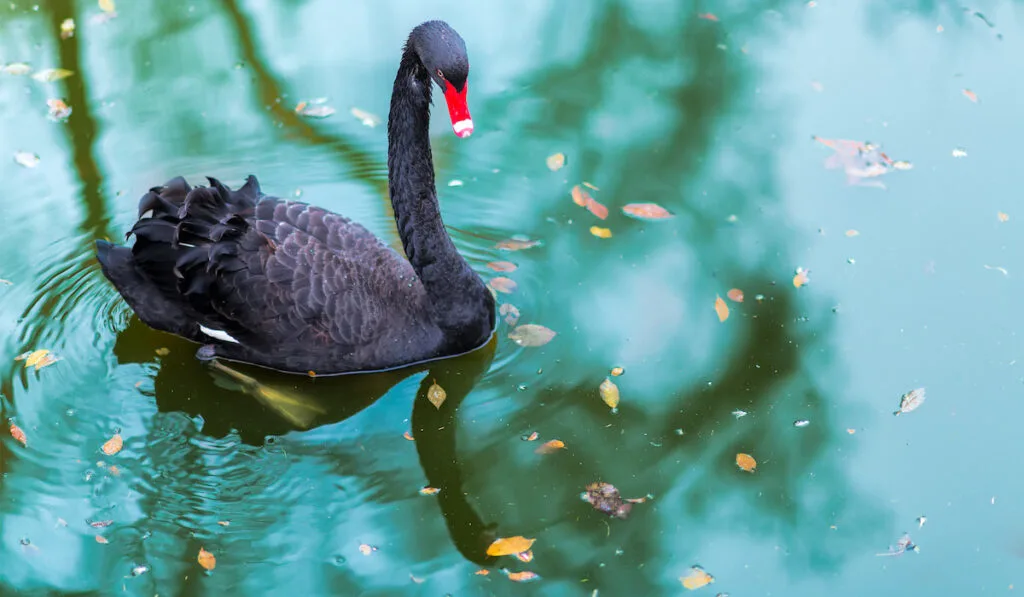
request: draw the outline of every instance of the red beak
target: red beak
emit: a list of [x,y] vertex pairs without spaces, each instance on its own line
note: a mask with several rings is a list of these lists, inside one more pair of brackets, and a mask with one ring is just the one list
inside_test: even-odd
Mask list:
[[463,87],[462,91],[457,91],[450,82],[445,81],[445,88],[444,95],[446,100],[453,129],[456,135],[461,138],[469,137],[472,133],[474,128],[473,122],[471,118],[466,99],[468,88],[468,81]]

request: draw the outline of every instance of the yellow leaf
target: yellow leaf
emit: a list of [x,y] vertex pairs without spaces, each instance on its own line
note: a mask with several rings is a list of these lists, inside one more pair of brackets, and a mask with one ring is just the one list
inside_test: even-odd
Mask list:
[[606,378],[599,386],[599,392],[602,399],[611,409],[616,409],[620,401],[620,396],[619,389],[616,384],[612,382],[610,378]]
[[556,153],[549,156],[546,160],[546,164],[548,168],[552,171],[556,171],[560,169],[564,166],[566,162],[565,155],[562,153]]
[[46,349],[40,349],[32,352],[28,354],[24,358],[25,362],[23,367],[28,368],[34,366],[44,358],[50,351]]
[[565,447],[565,443],[560,440],[555,439],[544,443],[535,450],[535,453],[540,454],[549,454],[554,452]]
[[51,82],[60,80],[72,76],[75,72],[61,68],[52,68],[50,69],[44,69],[37,72],[31,76],[35,79],[42,82]]
[[624,368],[620,367],[613,367],[610,372],[611,376],[616,376],[614,377],[621,376],[624,372]]
[[210,552],[201,547],[197,559],[200,566],[207,570],[213,570],[216,565],[216,559],[213,553]]
[[599,238],[606,239],[612,237],[612,233],[610,229],[596,226],[592,226],[590,229],[591,234]]
[[427,396],[428,400],[439,410],[446,398],[446,393],[444,389],[435,382],[428,388]]
[[103,453],[107,455],[113,455],[121,451],[123,444],[123,440],[120,434],[116,434],[105,442],[102,447]]
[[687,575],[679,578],[685,588],[689,590],[694,590],[715,582],[714,577],[706,572],[699,566],[693,566]]
[[114,13],[116,10],[116,8],[114,0],[99,0],[98,5],[101,10],[106,13]]
[[403,437],[408,440],[410,441],[414,441],[414,436],[408,431],[407,431],[403,433]]
[[494,541],[487,549],[487,555],[492,556],[499,556],[512,555],[526,551],[530,549],[534,543],[536,539],[529,539],[522,536],[516,536],[507,538],[500,538]]
[[474,573],[475,575],[486,576],[490,574],[490,571],[486,569],[479,569]]
[[430,487],[424,487],[419,490],[419,494],[426,496],[430,496],[438,494],[441,491],[440,488]]
[[716,296],[715,304],[714,305],[715,311],[720,321],[721,322],[725,322],[729,316],[729,309],[726,303],[720,296]]
[[160,347],[155,350],[155,354],[162,357],[170,354],[170,349],[169,349],[165,347]]
[[754,472],[757,465],[756,460],[750,455],[743,453],[738,453],[736,456],[736,463],[739,468],[747,472]]

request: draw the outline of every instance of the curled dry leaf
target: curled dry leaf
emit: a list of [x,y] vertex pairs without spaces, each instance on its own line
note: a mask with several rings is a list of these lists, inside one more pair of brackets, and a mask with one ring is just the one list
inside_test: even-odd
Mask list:
[[428,388],[427,395],[428,400],[439,410],[446,399],[446,391],[439,385],[435,382]]
[[403,432],[403,436],[406,440],[410,441],[414,441],[414,436],[408,431]]
[[562,153],[556,153],[551,155],[546,158],[546,164],[548,168],[552,171],[557,171],[561,169],[565,165],[566,161],[565,155]]
[[544,443],[535,450],[535,453],[540,454],[550,454],[556,452],[557,450],[565,448],[565,444],[560,440],[555,439]]
[[441,491],[440,488],[430,487],[424,487],[419,490],[419,494],[426,496],[432,496],[437,494]]
[[720,322],[724,322],[728,319],[729,315],[729,310],[728,306],[725,302],[720,296],[716,296],[714,307],[716,313],[720,321]]
[[517,324],[520,317],[520,313],[517,307],[510,303],[504,303],[499,308],[499,315],[503,317],[506,323],[511,326],[515,326]]
[[727,297],[731,300],[738,303],[742,303],[744,300],[744,295],[743,291],[737,288],[732,288],[727,293]]
[[618,386],[609,378],[607,378],[599,385],[599,394],[606,405],[613,409],[616,409],[620,401],[620,394]]
[[101,448],[103,453],[107,455],[113,455],[118,453],[123,448],[123,440],[121,434],[116,434],[105,442]]
[[715,582],[714,577],[706,572],[699,566],[696,565],[691,567],[688,573],[679,579],[684,587],[689,590],[694,590]]
[[742,470],[746,472],[755,472],[757,464],[755,459],[748,454],[742,453],[738,453],[736,456],[736,465]]
[[922,387],[912,390],[901,397],[899,409],[892,413],[896,416],[907,413],[917,409],[925,400],[925,388]]
[[529,550],[535,542],[535,539],[531,539],[520,536],[496,539],[487,549],[486,553],[490,556],[501,556],[512,555]]
[[510,294],[514,292],[517,287],[517,283],[508,277],[500,276],[491,279],[489,283],[490,287],[499,292]]
[[517,265],[511,262],[505,261],[495,261],[487,264],[488,267],[494,271],[504,273],[508,273],[513,272],[517,269]]
[[510,332],[507,336],[521,347],[537,347],[542,346],[548,343],[556,336],[556,332],[544,326],[537,324],[525,324],[517,327]]
[[599,238],[606,239],[612,237],[612,233],[610,229],[596,226],[592,226],[590,229],[590,233],[595,236]]
[[531,571],[523,571],[519,572],[509,572],[507,575],[510,580],[518,582],[527,582],[539,579],[540,577],[539,575]]
[[208,571],[212,571],[216,566],[216,559],[213,553],[210,552],[201,547],[197,556],[197,560],[200,566]]
[[663,207],[655,203],[631,203],[622,207],[622,211],[627,215],[638,219],[649,220],[667,219],[673,217],[673,214]]
[[24,431],[19,427],[15,424],[11,423],[9,428],[10,434],[14,439],[20,443],[25,447],[27,447],[27,437]]

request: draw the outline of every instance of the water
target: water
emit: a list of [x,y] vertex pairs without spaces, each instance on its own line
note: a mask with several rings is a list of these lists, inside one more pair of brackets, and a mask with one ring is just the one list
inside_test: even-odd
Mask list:
[[[1022,417],[1021,200],[1016,177],[1022,40],[1020,4],[994,0],[965,8],[946,2],[567,2],[483,3],[275,1],[119,2],[117,17],[104,19],[94,2],[51,1],[0,5],[0,61],[68,68],[76,75],[53,83],[0,73],[0,222],[0,327],[3,337],[0,415],[26,432],[27,448],[5,434],[0,447],[0,593],[23,595],[398,595],[674,595],[685,591],[678,579],[697,563],[717,579],[704,595],[999,595],[1024,582],[1024,532],[1018,426]],[[90,252],[94,238],[122,238],[142,191],[175,175],[215,175],[233,184],[255,171],[269,193],[293,195],[356,218],[390,242],[396,241],[386,196],[385,133],[349,115],[352,106],[384,117],[400,44],[413,24],[434,16],[450,20],[470,46],[474,137],[460,142],[443,119],[434,122],[434,151],[445,219],[459,248],[484,277],[492,260],[514,261],[517,290],[500,298],[559,335],[540,349],[516,347],[504,322],[487,350],[423,370],[352,380],[301,379],[246,369],[242,378],[204,367],[192,358],[195,346],[141,326],[99,273]],[[621,520],[596,512],[579,495],[595,481],[611,482],[626,497],[654,496]],[[483,560],[479,552],[494,536],[536,537],[533,562]],[[603,223],[570,200],[569,189],[586,180],[612,215]],[[671,221],[647,222],[624,217],[621,206],[648,200],[674,211]],[[321,96],[338,112],[323,121],[297,116],[294,105]],[[598,386],[616,365],[622,402],[614,413],[600,400]],[[13,358],[37,347],[52,350],[61,360],[37,372]],[[910,414],[892,417],[903,392],[924,386],[928,401]],[[64,124],[48,121],[46,99],[60,97],[74,110]],[[906,531],[921,551],[881,558]],[[519,234],[543,244],[511,253],[495,246]],[[424,399],[435,380],[449,395],[440,411]],[[10,159],[18,150],[39,154],[39,166],[27,169]],[[527,586],[507,579],[501,568],[541,575]],[[558,151],[568,156],[564,169],[549,172],[544,158]],[[852,140],[882,147],[835,158]],[[738,470],[737,452],[756,458],[755,473]],[[125,447],[112,456],[100,449],[117,432]],[[201,547],[217,557],[210,573],[196,561]],[[563,440],[565,449],[538,456],[538,444]],[[715,316],[716,295],[731,308],[724,324]],[[60,40],[60,23],[72,17],[75,36]],[[793,287],[796,268],[808,269],[809,284]],[[595,223],[613,232],[606,240],[588,232]],[[743,304],[724,298],[733,287],[744,291]],[[897,170],[877,152],[914,166]]]

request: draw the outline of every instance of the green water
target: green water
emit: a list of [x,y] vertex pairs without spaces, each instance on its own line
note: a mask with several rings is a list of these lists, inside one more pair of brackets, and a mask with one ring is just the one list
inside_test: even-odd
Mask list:
[[[1011,595],[1024,588],[1024,483],[1020,461],[1024,358],[1020,342],[1024,205],[1018,181],[1023,15],[1019,3],[981,0],[969,9],[940,0],[835,2],[533,1],[509,3],[289,0],[118,0],[117,16],[104,18],[95,2],[18,0],[0,5],[0,62],[75,71],[55,83],[0,72],[0,279],[0,423],[0,592],[4,595],[675,595],[687,593],[678,579],[697,563],[717,580],[694,595]],[[385,116],[400,46],[412,25],[443,17],[464,35],[472,64],[469,99],[477,132],[459,141],[442,117],[433,123],[434,151],[444,218],[462,254],[488,279],[488,261],[514,261],[516,290],[499,298],[558,335],[542,348],[519,348],[503,321],[489,349],[423,370],[345,380],[294,378],[248,369],[243,383],[193,360],[194,345],[141,326],[100,273],[91,253],[94,238],[123,239],[141,193],[175,175],[214,175],[233,185],[255,172],[267,192],[301,198],[355,218],[390,242],[397,241],[386,195],[386,139],[383,126],[365,127],[349,109]],[[653,496],[622,521],[595,511],[579,494],[593,481],[612,483],[627,497]],[[532,563],[506,557],[480,564],[480,550],[496,536],[535,537]],[[574,204],[568,191],[586,180],[611,214],[604,222]],[[870,151],[843,159],[813,138],[877,143],[893,163]],[[676,215],[662,222],[627,218],[620,208],[632,202],[657,202]],[[613,366],[624,367],[618,412],[603,404],[597,388]],[[324,120],[296,115],[297,102],[323,97],[337,112]],[[34,349],[50,349],[61,360],[36,372],[13,358]],[[920,409],[894,418],[901,394],[921,386],[928,394]],[[49,98],[62,98],[73,110],[63,124],[47,117]],[[921,551],[881,558],[905,531]],[[514,253],[496,247],[517,234],[542,243]],[[425,399],[435,380],[449,395],[439,411]],[[125,446],[109,457],[100,448],[119,431]],[[501,569],[539,574],[527,585],[511,581]],[[741,451],[757,459],[754,474],[737,469]],[[13,161],[19,150],[40,156],[33,169]],[[566,448],[545,456],[534,449],[553,438]],[[196,561],[201,547],[216,555],[209,573]],[[552,173],[544,159],[559,151],[567,166]],[[6,434],[9,421],[25,431],[27,447]],[[715,315],[716,295],[731,307],[725,323]],[[796,268],[809,270],[809,284],[794,287]],[[72,38],[58,35],[65,18],[76,21]],[[733,287],[745,293],[742,304],[724,298]],[[591,235],[594,224],[610,229],[611,239]]]

